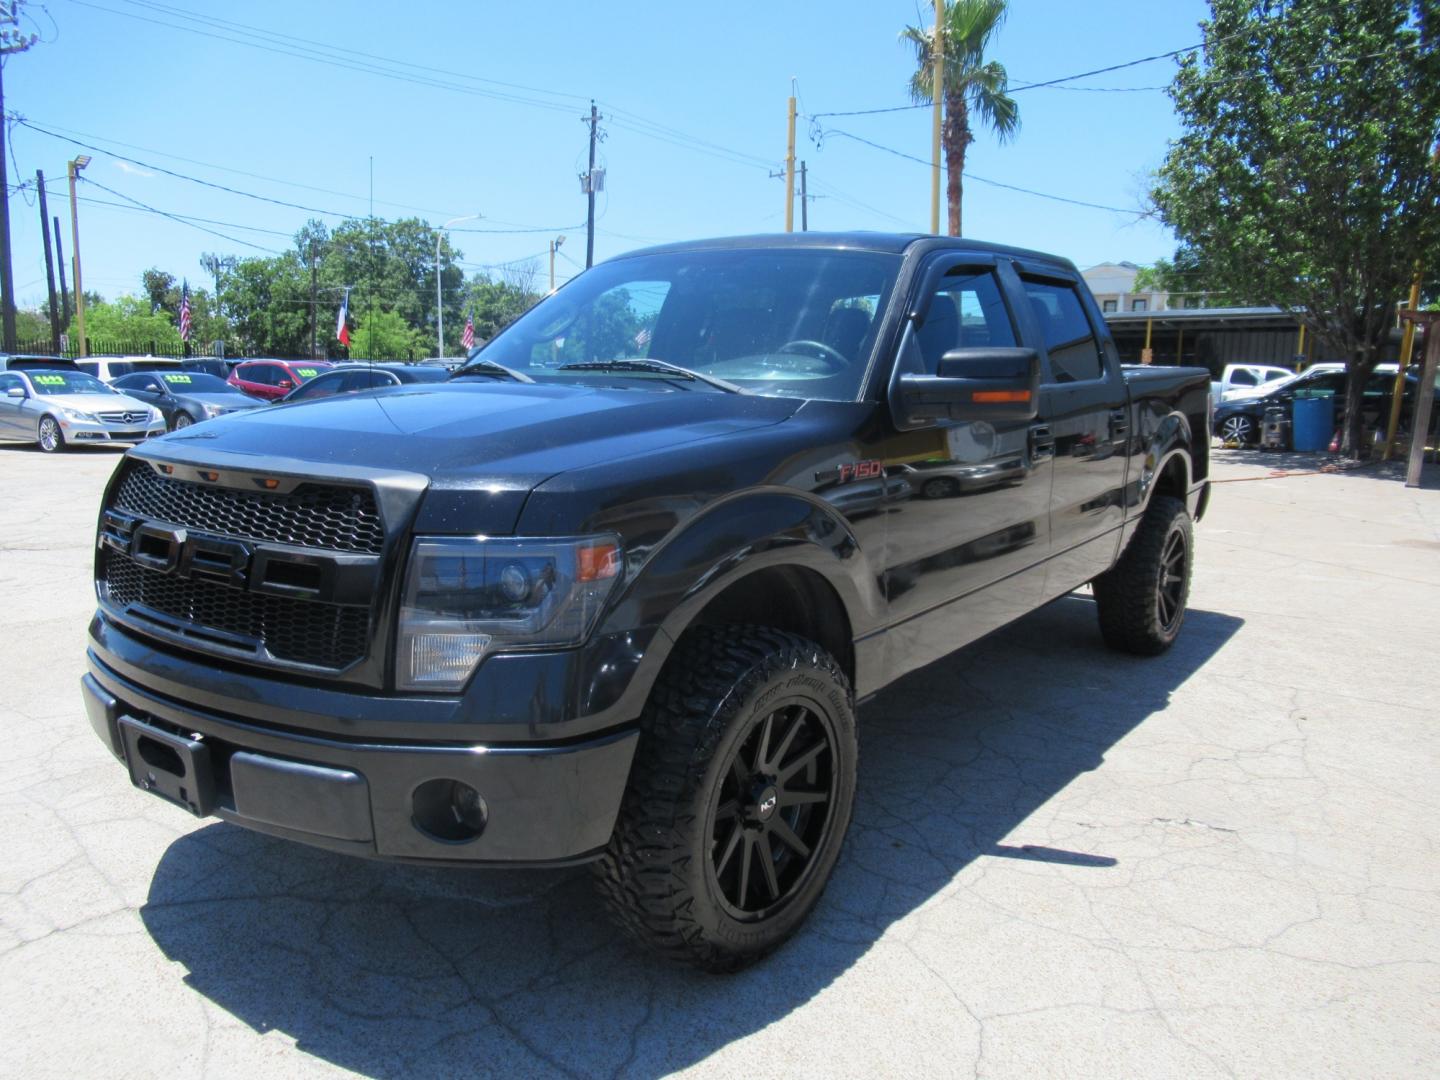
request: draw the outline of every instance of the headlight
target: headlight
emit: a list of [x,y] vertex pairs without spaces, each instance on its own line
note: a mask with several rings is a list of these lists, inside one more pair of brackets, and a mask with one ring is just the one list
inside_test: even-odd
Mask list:
[[397,635],[397,683],[402,690],[459,691],[484,657],[493,652],[518,649],[567,647],[581,644],[589,634],[621,574],[620,547],[613,536],[568,539],[419,538],[414,541],[409,560]]
[[202,408],[206,418],[213,418],[223,414],[225,410],[222,406],[206,403],[202,403]]
[[72,420],[84,422],[97,422],[96,417],[90,413],[84,411],[61,406],[59,410],[63,415]]
[[163,420],[163,413],[157,408],[151,407],[149,410],[149,414],[147,420],[150,423],[155,423]]

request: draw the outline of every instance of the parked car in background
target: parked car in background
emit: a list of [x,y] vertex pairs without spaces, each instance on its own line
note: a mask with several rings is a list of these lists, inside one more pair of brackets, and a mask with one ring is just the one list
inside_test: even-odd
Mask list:
[[280,403],[289,403],[406,384],[442,382],[448,378],[449,372],[444,368],[436,366],[412,366],[400,364],[376,364],[372,365],[345,365],[322,373],[290,391],[280,399]]
[[[440,367],[450,371],[456,370],[466,362],[466,357],[432,357],[416,361],[416,366],[435,367]],[[479,349],[478,345],[476,349],[472,351],[471,356]]]
[[34,354],[8,354],[0,353],[0,370],[51,369],[57,368],[76,371],[74,361],[58,356]]
[[[1288,420],[1296,396],[1310,393],[1334,395],[1336,400],[1336,422],[1338,426],[1344,405],[1347,375],[1343,364],[1321,363],[1259,392],[1234,397],[1215,406],[1213,433],[1224,440],[1249,445],[1259,442],[1262,420],[1267,409],[1276,406],[1283,407]],[[1381,363],[1372,374],[1364,387],[1364,420],[1367,425],[1374,425],[1382,415],[1387,415],[1397,368],[1396,363]],[[1414,375],[1407,375],[1406,400],[1411,400],[1417,380]]]
[[332,367],[331,363],[319,361],[288,361],[267,359],[241,361],[231,372],[227,381],[236,388],[255,397],[270,401],[277,400],[296,387]]
[[179,370],[181,365],[179,360],[161,357],[130,355],[82,357],[74,362],[77,369],[107,383],[129,374],[140,371],[165,370]]
[[1277,366],[1257,364],[1229,364],[1224,368],[1220,378],[1212,381],[1211,387],[1214,400],[1217,405],[1237,395],[1261,390],[1280,380],[1291,378],[1296,374],[1293,370]]
[[201,372],[215,376],[223,380],[227,379],[230,373],[237,362],[218,358],[198,357],[181,359],[180,364],[184,370]]
[[37,443],[43,452],[52,453],[78,442],[135,444],[165,431],[165,423],[159,410],[115,390],[89,374],[54,367],[50,369],[11,369],[0,373],[0,440]]
[[163,414],[168,430],[177,430],[211,418],[233,412],[265,407],[263,402],[237,389],[224,380],[203,372],[162,370],[151,372],[140,372],[121,377],[112,385],[117,389],[159,409]]

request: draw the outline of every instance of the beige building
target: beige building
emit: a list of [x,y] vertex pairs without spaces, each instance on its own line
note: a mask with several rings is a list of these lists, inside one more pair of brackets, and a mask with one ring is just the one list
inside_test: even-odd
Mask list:
[[1082,271],[1082,276],[1091,290],[1103,313],[1163,311],[1168,307],[1168,293],[1161,291],[1135,291],[1135,279],[1142,267],[1127,261],[1099,264]]

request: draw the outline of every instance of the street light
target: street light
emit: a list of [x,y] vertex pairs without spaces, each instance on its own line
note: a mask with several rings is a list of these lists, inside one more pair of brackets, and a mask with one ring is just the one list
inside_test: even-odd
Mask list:
[[549,260],[549,293],[553,294],[555,291],[555,256],[558,249],[563,243],[565,239],[565,235],[559,235],[550,243]]
[[80,155],[67,163],[67,170],[72,221],[72,248],[74,293],[76,304],[76,321],[79,338],[79,355],[83,357],[88,356],[84,317],[84,295],[81,271],[81,261],[78,230],[78,216],[76,194],[77,174],[91,163],[91,158],[87,155]]
[[437,337],[438,347],[437,356],[443,358],[445,354],[443,338],[443,307],[441,249],[444,231],[455,224],[465,221],[479,219],[482,215],[478,213],[456,217],[444,223],[437,231],[435,264],[437,280]]

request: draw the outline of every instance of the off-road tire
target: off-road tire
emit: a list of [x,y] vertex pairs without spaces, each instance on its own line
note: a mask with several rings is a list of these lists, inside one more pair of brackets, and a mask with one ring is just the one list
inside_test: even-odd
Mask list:
[[1184,500],[1170,496],[1154,496],[1136,531],[1115,567],[1092,581],[1101,631],[1106,644],[1114,650],[1145,656],[1155,656],[1169,649],[1178,635],[1185,615],[1193,560],[1193,527]]
[[[616,922],[643,947],[715,972],[734,972],[760,959],[788,940],[817,903],[836,862],[853,807],[857,756],[853,690],[837,662],[821,647],[796,635],[754,626],[695,627],[682,639],[656,684],[642,716],[639,746],[612,840],[593,869],[597,887]],[[770,907],[749,913],[733,905],[735,863],[725,863],[717,833],[734,828],[746,861],[773,884],[778,866],[786,873],[787,845],[765,841],[768,870],[741,827],[755,834],[783,815],[819,811],[787,801],[806,793],[784,790],[763,823],[744,814],[763,812],[765,788],[742,814],[735,809],[733,769],[749,747],[760,746],[755,760],[765,753],[761,732],[779,731],[786,717],[806,718],[833,747],[815,759],[828,759],[827,780],[815,781],[815,766],[805,766],[813,784],[829,787],[828,814],[815,832],[812,819],[804,819],[814,841],[809,855],[788,866],[794,877]],[[780,747],[778,734],[769,741],[776,767],[804,756],[793,733]],[[758,768],[746,778],[750,791],[766,783]],[[739,884],[739,896],[757,895]],[[734,837],[726,850],[734,858]]]

